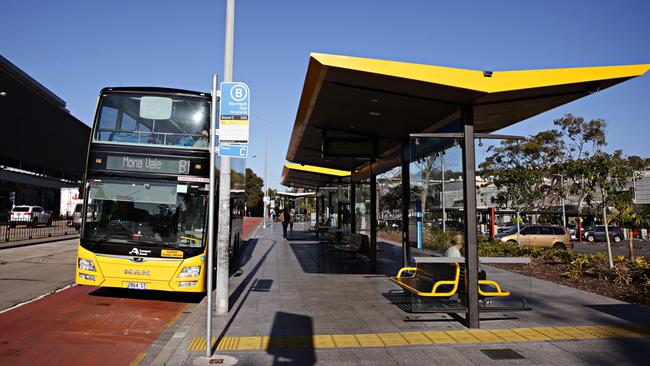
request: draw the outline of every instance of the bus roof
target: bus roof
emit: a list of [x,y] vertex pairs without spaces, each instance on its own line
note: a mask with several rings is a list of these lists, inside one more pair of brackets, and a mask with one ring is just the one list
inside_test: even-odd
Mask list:
[[132,87],[106,87],[101,90],[100,95],[109,92],[133,92],[154,93],[169,94],[188,95],[200,97],[210,98],[211,94],[207,92],[202,92],[179,89],[159,87],[153,87],[136,86]]

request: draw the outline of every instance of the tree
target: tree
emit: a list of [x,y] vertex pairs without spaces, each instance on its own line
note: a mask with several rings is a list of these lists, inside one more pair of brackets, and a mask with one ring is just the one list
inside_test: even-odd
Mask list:
[[634,155],[632,155],[627,157],[627,163],[633,170],[638,171],[643,170],[645,167],[645,161],[641,157]]
[[401,184],[400,184],[393,187],[389,188],[385,194],[381,197],[382,210],[389,211],[391,212],[400,210],[402,206]]
[[251,215],[256,216],[262,216],[263,212],[263,192],[262,188],[264,184],[263,179],[257,176],[250,168],[246,168],[246,206]]
[[550,167],[562,159],[562,149],[557,147],[563,146],[560,132],[553,130],[540,132],[525,141],[515,140],[503,140],[499,146],[492,146],[487,149],[487,153],[491,153],[480,166],[483,177],[492,181],[498,190],[496,197],[492,200],[500,206],[509,206],[515,210],[517,217],[517,224],[519,229],[521,211],[528,209],[539,209],[551,203],[549,199],[552,188],[548,183],[551,176]]
[[434,168],[434,163],[436,160],[435,155],[431,155],[420,160],[416,164],[420,170],[421,175],[422,179],[422,190],[420,193],[421,209],[423,214],[426,212],[427,200],[429,192],[429,187],[433,172]]
[[622,150],[616,150],[613,154],[609,154],[602,152],[598,152],[589,158],[591,168],[586,181],[591,194],[587,196],[587,201],[590,205],[596,200],[600,199],[607,242],[608,255],[610,268],[614,268],[608,227],[609,221],[607,213],[608,207],[616,204],[621,205],[621,200],[627,199],[631,204],[631,195],[622,193],[628,190],[629,183],[634,173],[633,169],[630,167],[622,157]]
[[[577,200],[577,213],[579,223],[583,206],[587,198],[593,195],[592,186],[587,179],[591,172],[590,157],[599,152],[606,145],[605,132],[607,122],[602,119],[596,119],[586,122],[583,117],[577,117],[567,113],[562,118],[554,120],[554,124],[561,129],[560,134],[565,140],[562,145],[563,153],[563,159],[554,168],[554,172],[564,176],[568,184],[561,192],[563,198],[568,193]],[[581,237],[580,229],[577,234],[580,241]]]
[[642,218],[638,213],[634,212],[633,195],[633,191],[629,191],[619,194],[614,205],[616,214],[616,218],[624,228],[627,228],[628,236],[628,256],[629,260],[634,260],[633,241],[633,229],[639,227],[642,222]]

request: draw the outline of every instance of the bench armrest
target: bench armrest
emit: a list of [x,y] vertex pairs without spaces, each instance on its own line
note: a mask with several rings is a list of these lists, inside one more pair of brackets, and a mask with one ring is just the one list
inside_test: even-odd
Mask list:
[[[488,280],[479,280],[479,287],[478,291],[481,296],[489,297],[494,296],[509,296],[510,292],[506,291],[502,291],[501,287],[500,286],[496,281]],[[496,290],[495,292],[485,291],[481,289],[480,285],[487,285],[494,286]]]
[[398,271],[397,278],[401,278],[402,273],[406,271],[416,271],[416,267],[403,267]]
[[[445,280],[441,281],[437,281],[433,287],[431,293],[436,295],[439,296],[452,296],[456,293],[458,285],[458,280]],[[442,286],[443,285],[453,285],[452,289],[447,292],[437,292],[438,287]]]

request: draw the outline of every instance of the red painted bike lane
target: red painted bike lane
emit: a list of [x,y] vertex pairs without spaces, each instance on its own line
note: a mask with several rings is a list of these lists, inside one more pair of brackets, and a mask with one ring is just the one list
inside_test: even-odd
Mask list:
[[177,294],[149,293],[116,289],[99,289],[94,287],[76,286],[48,296],[0,315],[0,365],[128,365],[144,352],[160,335],[166,328],[172,325],[188,304]]
[[245,217],[243,223],[243,236],[244,240],[248,240],[255,230],[261,223],[263,218],[259,217]]

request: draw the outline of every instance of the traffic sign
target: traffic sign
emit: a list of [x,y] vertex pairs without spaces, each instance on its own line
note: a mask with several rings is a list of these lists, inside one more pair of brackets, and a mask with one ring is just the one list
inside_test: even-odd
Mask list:
[[239,82],[221,82],[221,92],[219,116],[220,125],[219,128],[219,141],[227,143],[239,143],[246,144],[249,140],[250,93],[250,89],[245,83]]
[[218,150],[218,155],[222,157],[245,158],[247,158],[248,152],[248,146],[244,145],[234,145],[220,144]]

